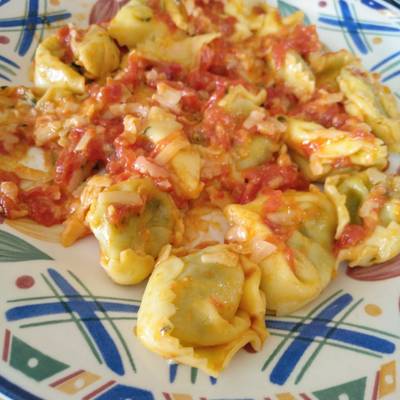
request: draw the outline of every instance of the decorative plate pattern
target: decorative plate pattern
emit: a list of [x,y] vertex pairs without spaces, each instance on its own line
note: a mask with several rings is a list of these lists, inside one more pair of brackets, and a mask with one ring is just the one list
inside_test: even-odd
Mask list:
[[[291,316],[275,318],[267,317],[266,323],[271,334],[262,353],[241,352],[217,381],[192,368],[170,364],[145,350],[134,337],[134,327],[143,287],[128,288],[115,286],[99,268],[98,249],[94,239],[86,239],[66,250],[53,241],[45,241],[40,233],[30,231],[23,224],[1,225],[0,232],[0,392],[13,399],[79,399],[114,400],[119,399],[212,400],[277,399],[330,400],[399,399],[400,327],[400,258],[371,269],[356,269],[340,272],[337,278],[313,304]],[[389,85],[400,99],[400,14],[394,6],[380,0],[327,0],[323,1],[277,0],[276,4],[285,16],[301,8],[305,12],[307,23],[316,23],[323,41],[333,49],[346,48],[361,58],[367,67],[381,74],[384,82]],[[0,0],[0,80],[2,85],[29,83],[29,68],[37,43],[48,33],[68,22],[83,24],[105,20],[115,13],[127,0]]]

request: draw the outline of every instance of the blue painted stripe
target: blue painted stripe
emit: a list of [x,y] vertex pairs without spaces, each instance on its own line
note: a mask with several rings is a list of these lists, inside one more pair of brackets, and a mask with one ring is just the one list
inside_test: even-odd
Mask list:
[[11,79],[10,79],[6,76],[0,73],[0,78],[5,80],[9,82],[11,82]]
[[[330,334],[329,339],[353,345],[354,346],[381,353],[388,354],[392,354],[395,350],[395,345],[391,342],[372,335],[341,328],[337,328]],[[274,330],[272,329],[290,331],[296,326],[296,323],[276,320],[269,320],[267,325],[269,329]],[[312,336],[305,336],[304,333],[299,330],[300,334],[296,338],[311,339],[318,336],[325,337],[332,328],[328,326],[321,326],[314,330]]]
[[169,365],[169,379],[170,383],[173,383],[175,380],[177,375],[178,365],[179,364],[174,363]]
[[[112,338],[108,333],[104,326],[86,300],[82,298],[79,302],[76,300],[68,303],[72,311],[78,313],[83,323],[95,342],[107,366],[113,371],[119,375],[124,375],[124,368],[120,354],[116,345]],[[74,288],[63,276],[53,269],[49,269],[48,272],[50,276],[61,290],[66,296],[70,295],[75,296],[80,294]]]
[[348,31],[353,41],[362,54],[368,54],[368,49],[361,36],[359,33],[359,26],[352,16],[350,8],[346,1],[342,0],[339,0],[339,4],[344,20],[344,24]]
[[[305,341],[294,338],[293,342],[292,342],[278,361],[271,373],[270,378],[271,382],[276,384],[283,385],[289,377],[305,352],[313,342],[311,341]],[[332,302],[316,316],[319,318],[331,320],[339,313],[347,307],[352,302],[352,296],[348,294],[344,294]],[[321,331],[321,326],[325,326],[326,324],[314,319],[310,324],[302,325],[298,331],[303,337],[314,339],[317,335],[316,331]]]
[[96,400],[120,400],[124,399],[141,400],[154,400],[154,396],[150,391],[142,389],[136,387],[128,386],[120,384],[117,384],[103,393],[98,396],[96,396]]
[[14,400],[43,400],[43,399],[32,394],[31,394],[24,389],[8,380],[4,377],[0,375],[0,393]]
[[329,326],[329,322],[334,322],[334,317],[351,304],[353,297],[349,294],[344,294],[332,302],[320,312],[315,317],[310,323],[303,323],[274,320],[267,321],[268,329],[277,329],[292,332],[296,330],[297,335],[286,349],[274,367],[270,375],[271,382],[276,384],[283,385],[289,377],[304,354],[312,344],[314,339],[320,337],[329,339],[385,354],[390,354],[394,352],[396,347],[395,344],[387,340],[371,335],[336,327]]
[[[31,305],[19,306],[9,309],[5,314],[8,321],[15,321],[35,317],[68,313],[62,303],[56,302],[52,302],[50,303],[44,303]],[[84,309],[86,310],[90,309],[91,312],[101,312],[102,308],[108,311],[131,313],[137,313],[139,307],[135,305],[107,302],[84,301],[83,298],[78,297],[78,299],[74,298],[71,300],[66,301],[67,305],[78,312],[82,311],[82,303],[84,303]]]
[[[360,29],[364,29],[368,31],[389,32],[394,32],[399,33],[400,29],[394,27],[374,24],[370,24],[365,22],[357,22],[357,24]],[[320,16],[319,21],[329,25],[336,26],[346,26],[346,25],[343,21],[339,20],[338,20],[334,17],[321,17]],[[348,29],[350,33],[351,32],[358,31],[358,29],[354,27],[351,27]]]
[[0,55],[0,61],[2,61],[16,68],[20,69],[20,66],[13,61],[6,57],[2,55]]
[[[22,36],[18,51],[18,53],[21,57],[25,55],[29,49],[32,43],[37,27],[37,23],[33,23],[28,25],[25,25]],[[37,21],[38,14],[39,10],[39,0],[29,0],[28,17],[27,19]]]
[[400,75],[400,70],[398,70],[396,71],[383,79],[382,82],[386,82]]
[[362,4],[366,5],[366,6],[375,10],[382,10],[386,8],[386,7],[378,3],[377,1],[373,0],[361,0]]
[[398,51],[394,53],[385,58],[381,61],[373,66],[370,70],[373,71],[377,70],[379,68],[388,62],[400,55],[400,51]]
[[363,29],[368,31],[389,32],[393,32],[400,33],[400,29],[398,28],[370,23],[357,22],[357,27],[352,26],[348,27],[344,21],[338,20],[334,17],[319,17],[319,21],[327,24],[332,26],[339,27],[344,26],[348,28],[349,32],[353,32],[357,31],[358,33],[358,28]]
[[51,23],[67,19],[71,17],[71,14],[67,12],[59,14],[51,15],[46,17],[38,16],[35,18],[15,18],[7,20],[0,20],[0,27],[23,27],[31,24],[38,25],[45,23]]

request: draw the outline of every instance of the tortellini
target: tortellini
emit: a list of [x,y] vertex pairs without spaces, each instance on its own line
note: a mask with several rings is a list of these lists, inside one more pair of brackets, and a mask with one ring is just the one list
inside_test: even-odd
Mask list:
[[127,180],[113,185],[101,192],[92,204],[86,217],[88,225],[100,244],[101,250],[101,264],[110,277],[117,283],[125,285],[138,283],[145,279],[153,270],[155,259],[163,246],[169,243],[178,243],[182,233],[182,224],[178,210],[169,195],[158,190],[154,185],[151,180],[143,178],[131,178]]
[[110,22],[108,29],[110,36],[115,39],[122,46],[134,47],[139,43],[149,39],[152,37],[159,37],[166,34],[167,28],[163,23],[154,17],[154,14],[150,6],[148,6],[146,0],[130,0],[125,6],[121,8],[114,18]]
[[231,16],[236,19],[234,39],[237,40],[242,40],[250,37],[253,33],[258,31],[262,28],[265,17],[265,14],[254,12],[254,6],[262,7],[266,11],[268,7],[265,2],[259,1],[227,0],[224,5],[224,10],[226,14]]
[[325,185],[325,190],[327,194],[335,204],[338,216],[338,224],[336,236],[338,240],[338,261],[347,261],[350,266],[366,266],[387,261],[400,253],[400,176],[389,176],[375,169],[371,168],[359,173],[338,175],[327,179]]
[[274,141],[267,137],[262,135],[254,135],[253,137],[249,138],[245,143],[241,143],[235,146],[235,156],[237,156],[236,164],[237,170],[243,170],[261,165],[266,162],[272,159],[274,153],[278,152],[281,147],[279,141]]
[[209,33],[192,36],[183,36],[178,34],[176,35],[166,35],[155,40],[145,41],[137,45],[138,52],[147,58],[159,61],[179,63],[186,69],[191,69],[195,67],[199,60],[200,51],[203,46],[211,42],[220,36],[220,33]]
[[182,132],[182,125],[177,122],[173,114],[169,113],[158,107],[152,107],[149,112],[147,124],[144,133],[160,150],[155,157],[155,161],[161,164],[168,165],[173,173],[172,178],[180,194],[187,198],[197,198],[202,189],[203,185],[200,179],[201,162],[200,155],[196,149],[190,146],[189,142]]
[[345,50],[341,50],[336,52],[314,52],[309,55],[308,60],[310,66],[316,77],[317,86],[322,86],[335,91],[339,91],[339,86],[337,80],[337,78],[343,68],[347,65],[356,61],[355,57],[349,52]]
[[344,131],[332,128],[327,129],[317,123],[305,121],[289,117],[285,137],[285,142],[293,152],[294,159],[299,165],[307,177],[312,180],[319,180],[330,174],[336,173],[344,170],[359,169],[369,167],[376,167],[382,170],[387,164],[387,148],[381,140],[373,136],[366,138]]
[[265,309],[265,298],[260,289],[261,273],[259,267],[245,257],[237,255],[226,245],[216,245],[192,252],[181,257],[171,254],[169,248],[162,254],[148,283],[144,294],[138,316],[136,333],[141,342],[150,350],[166,358],[201,369],[210,375],[217,376],[239,350],[249,342],[255,351],[260,350],[267,335],[264,319]]
[[229,88],[228,92],[218,103],[219,106],[223,108],[228,112],[232,114],[237,115],[247,116],[253,111],[263,104],[266,99],[266,92],[264,89],[259,91],[259,93],[255,94],[252,93],[246,89],[241,85],[237,85]]
[[288,50],[285,57],[283,65],[276,69],[276,74],[294,94],[298,97],[300,101],[306,101],[311,98],[315,90],[316,84],[315,77],[311,69],[302,57],[294,50]]
[[70,66],[63,62],[61,59],[64,54],[64,50],[61,45],[57,36],[50,36],[38,45],[35,56],[34,77],[34,82],[35,86],[43,91],[51,87],[57,86],[64,89],[68,89],[76,93],[83,93],[85,88],[85,78],[76,71]]
[[[193,36],[189,36],[183,31],[170,32],[166,24],[160,19],[156,18],[151,8],[145,0],[132,0],[123,7],[112,20],[108,28],[109,34],[118,41],[119,45],[124,45],[130,48],[136,48],[138,52],[147,58],[159,61],[172,62],[176,62],[189,69],[195,67],[202,46],[212,41],[221,35],[218,33],[209,33]],[[178,16],[172,2],[167,1],[165,5],[168,11],[174,16],[180,26],[185,27],[183,19],[177,20]]]
[[187,8],[184,2],[179,1],[175,0],[163,0],[159,2],[164,6],[164,7],[170,17],[175,24],[178,28],[184,31],[188,31],[188,23]]
[[231,229],[227,234],[227,239],[238,244],[242,252],[249,255],[251,259],[260,266],[262,272],[261,289],[265,292],[267,308],[279,315],[290,313],[300,308],[318,296],[331,280],[335,271],[335,259],[332,253],[332,247],[336,222],[335,209],[327,197],[315,188],[310,192],[302,192],[290,191],[282,193],[278,192],[261,196],[252,202],[245,205],[230,205],[225,208],[224,212],[231,225]]
[[88,78],[103,78],[116,69],[120,63],[120,53],[118,47],[110,37],[105,29],[97,25],[93,25],[78,39],[76,34],[71,43],[72,49],[76,63],[83,67]]
[[392,93],[375,79],[372,75],[361,69],[357,66],[351,65],[342,69],[338,79],[339,85],[347,100],[346,105],[347,112],[360,118],[370,125],[375,135],[383,140],[390,150],[400,153],[400,113],[397,108],[396,101]]
[[[253,35],[263,36],[271,34],[275,34],[282,30],[290,28],[302,22],[304,17],[303,13],[299,11],[292,14],[286,17],[281,17],[277,9],[270,6],[264,1],[260,0],[228,0],[224,2],[224,10],[226,14],[235,18],[236,19],[235,32],[231,39],[236,40],[244,40]],[[254,11],[257,6],[258,10]],[[256,12],[261,10],[264,12]]]

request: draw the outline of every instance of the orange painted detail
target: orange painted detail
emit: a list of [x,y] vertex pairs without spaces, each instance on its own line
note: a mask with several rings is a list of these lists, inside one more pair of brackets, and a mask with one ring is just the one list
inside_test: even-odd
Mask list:
[[382,314],[382,309],[378,306],[374,304],[369,304],[365,305],[364,309],[367,314],[371,316],[378,316]]
[[390,394],[394,393],[396,390],[397,381],[396,370],[396,361],[394,360],[382,365],[380,371],[379,378],[379,382],[378,397],[379,399]]

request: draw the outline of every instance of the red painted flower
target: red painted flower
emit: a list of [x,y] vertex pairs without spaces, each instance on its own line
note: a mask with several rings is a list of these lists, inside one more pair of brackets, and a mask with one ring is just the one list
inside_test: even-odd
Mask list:
[[357,267],[353,268],[347,267],[347,275],[352,278],[356,280],[365,281],[375,281],[384,280],[400,276],[400,256],[398,256],[393,259],[381,264],[374,265],[370,267]]
[[89,24],[99,24],[103,22],[106,22],[112,19],[116,14],[120,8],[128,2],[128,0],[97,0],[95,4],[92,8],[89,18]]

